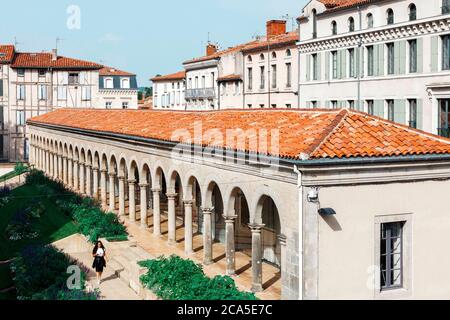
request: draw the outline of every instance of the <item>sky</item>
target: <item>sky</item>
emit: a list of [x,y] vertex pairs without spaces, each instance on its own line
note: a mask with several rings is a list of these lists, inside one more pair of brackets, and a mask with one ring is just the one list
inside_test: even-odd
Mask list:
[[129,0],[71,0],[23,0],[19,1],[5,1],[2,5],[2,11],[10,14],[3,14],[0,20],[0,44],[17,44],[18,51],[27,52],[49,51],[56,47],[57,38],[61,39],[58,43],[58,54],[65,56],[93,61],[137,74],[139,86],[150,86],[149,79],[157,74],[173,73],[183,69],[181,62],[204,55],[209,32],[209,39],[224,48],[251,40],[253,36],[265,34],[265,24],[267,20],[280,18],[289,14],[288,29],[291,29],[307,0],[163,0],[159,1]]

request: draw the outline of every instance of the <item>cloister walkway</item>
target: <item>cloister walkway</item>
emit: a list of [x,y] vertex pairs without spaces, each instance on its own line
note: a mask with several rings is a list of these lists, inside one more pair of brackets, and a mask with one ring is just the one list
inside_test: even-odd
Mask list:
[[[163,215],[161,221],[161,230],[162,236],[158,237],[154,236],[152,226],[146,229],[140,228],[140,222],[130,222],[127,216],[121,218],[125,224],[130,235],[132,236],[139,246],[154,256],[168,256],[175,254],[183,258],[188,258],[197,263],[202,264],[203,256],[203,245],[202,234],[195,234],[193,240],[193,244],[194,254],[187,256],[184,252],[184,228],[180,222],[177,222],[176,235],[177,240],[175,245],[169,245],[167,241],[168,226],[167,217]],[[263,262],[263,291],[256,294],[258,298],[265,300],[279,300],[281,297],[281,278],[280,269]],[[250,291],[252,284],[251,257],[242,252],[236,252],[236,274],[233,278],[240,290]],[[208,276],[212,277],[225,274],[226,267],[225,246],[218,242],[213,243],[213,260],[215,263],[208,265],[203,265],[203,269]],[[151,215],[148,221],[152,221]]]

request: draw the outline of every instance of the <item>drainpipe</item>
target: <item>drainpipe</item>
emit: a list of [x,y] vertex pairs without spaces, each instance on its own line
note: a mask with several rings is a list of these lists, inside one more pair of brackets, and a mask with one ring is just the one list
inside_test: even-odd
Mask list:
[[[361,66],[362,58],[361,51],[362,45],[361,36],[359,33],[358,38],[358,58],[358,77],[357,82],[358,106],[358,110],[361,111],[361,80],[362,70]],[[357,7],[358,10],[359,18],[359,30],[361,34],[362,26],[362,14],[360,6]]]
[[[298,60],[297,83],[297,87],[298,105],[299,110],[301,107],[300,102],[301,104],[300,95],[300,83],[301,79],[300,60],[301,62],[300,53],[300,47],[301,46],[297,45],[297,50],[298,52],[297,57],[298,55]],[[299,41],[301,41],[300,36],[300,21],[297,20],[298,27]]]
[[303,300],[304,292],[303,268],[303,251],[304,253],[303,246],[303,195],[302,176],[302,172],[298,169],[297,165],[294,165],[294,171],[298,176],[298,180],[297,184],[298,190],[298,199],[299,211],[298,216],[299,222],[298,226],[299,230],[298,231],[299,237],[298,241],[299,245],[299,300]]

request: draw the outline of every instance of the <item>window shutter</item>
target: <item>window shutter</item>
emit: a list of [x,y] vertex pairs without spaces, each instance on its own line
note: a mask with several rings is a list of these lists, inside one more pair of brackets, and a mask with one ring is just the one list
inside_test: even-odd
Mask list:
[[379,117],[384,118],[384,101],[382,100],[377,100],[375,101],[374,102],[374,115]]
[[0,96],[3,96],[3,79],[0,79]]
[[379,76],[383,76],[385,72],[384,73],[385,68],[384,63],[384,44],[380,44],[379,46],[378,44],[378,74]]
[[433,36],[431,39],[431,72],[437,72],[438,70],[438,40],[439,40],[438,36]]
[[355,76],[357,79],[360,75],[361,65],[361,61],[360,57],[361,57],[360,53],[362,48],[355,48]]
[[336,61],[336,69],[337,69],[336,73],[337,77],[335,78],[340,79],[341,79],[341,51],[337,51],[336,56],[337,54]]
[[423,71],[423,38],[418,38],[417,41],[417,71],[418,73],[422,73]]
[[317,56],[317,80],[322,80],[321,73],[322,57],[322,53],[318,53]]
[[405,74],[406,72],[406,41],[402,41],[400,42],[399,43],[399,55],[400,53],[399,60],[399,74]]
[[345,79],[346,78],[347,64],[346,65],[347,59],[347,50],[342,50],[341,53],[341,64],[342,62],[341,69],[341,79]]
[[400,72],[400,42],[396,41],[398,42],[394,42],[394,74],[399,74]]
[[310,81],[311,76],[310,78],[311,61],[311,55],[308,54],[306,57],[306,81]]
[[326,80],[330,81],[330,53],[329,51],[325,53],[325,76]]
[[406,124],[406,101],[404,100],[395,100],[394,103],[394,121],[400,124]]
[[379,60],[379,52],[378,47],[376,44],[373,48],[373,59],[372,57],[373,63],[373,74],[374,76],[378,76],[379,74],[379,66],[378,66],[380,61]]
[[423,103],[422,99],[418,99],[417,102],[417,129],[419,129],[423,130]]
[[325,103],[325,105],[326,109],[330,109],[330,102],[328,99]]

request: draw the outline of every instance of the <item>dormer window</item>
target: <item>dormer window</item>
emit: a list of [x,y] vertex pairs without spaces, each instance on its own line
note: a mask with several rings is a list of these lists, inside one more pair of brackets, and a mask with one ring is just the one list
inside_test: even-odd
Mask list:
[[349,32],[354,32],[355,30],[355,22],[353,17],[350,17],[348,20],[348,24]]
[[387,24],[390,25],[394,24],[394,13],[392,9],[388,9],[386,13],[387,19]]
[[291,55],[291,50],[289,49],[286,50],[286,55],[287,57],[291,57],[292,53]]
[[409,10],[409,20],[411,21],[415,21],[417,18],[417,11],[416,6],[413,2],[411,5],[410,3]]
[[260,54],[260,60],[263,61],[265,60],[265,58],[264,54]]
[[276,59],[277,57],[277,56],[276,52],[272,52],[272,59]]
[[129,89],[130,87],[130,79],[128,78],[122,78],[121,81],[121,88],[124,89]]
[[17,69],[17,73],[18,77],[24,77],[25,73],[25,69],[19,68],[21,69]]
[[114,88],[113,79],[111,78],[105,78],[104,81],[104,87],[107,89],[112,89]]
[[312,36],[314,39],[317,38],[317,13],[316,9],[313,9],[312,12],[313,31],[313,35]]
[[332,31],[332,35],[337,35],[337,23],[336,21],[332,21],[331,26]]
[[252,62],[252,58],[250,54],[247,58],[248,63],[249,62]]

